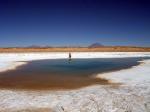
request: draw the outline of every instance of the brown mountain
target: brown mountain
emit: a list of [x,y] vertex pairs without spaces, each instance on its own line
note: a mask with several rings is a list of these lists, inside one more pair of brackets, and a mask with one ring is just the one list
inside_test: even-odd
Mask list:
[[87,47],[92,48],[96,48],[103,47],[105,46],[99,43],[94,43],[89,46]]

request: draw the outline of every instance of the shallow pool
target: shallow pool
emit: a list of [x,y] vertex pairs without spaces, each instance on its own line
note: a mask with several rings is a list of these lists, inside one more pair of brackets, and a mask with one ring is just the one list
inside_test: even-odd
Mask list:
[[83,87],[96,84],[111,84],[107,81],[109,80],[95,78],[94,76],[100,73],[107,72],[111,72],[111,71],[123,69],[138,65],[140,60],[145,59],[143,58],[110,58],[104,59],[106,58],[102,58],[98,59],[74,59],[70,60],[64,59],[58,59],[42,60],[32,61],[27,64],[22,66],[15,70],[11,70],[6,72],[0,73],[0,88],[11,89],[71,89]]

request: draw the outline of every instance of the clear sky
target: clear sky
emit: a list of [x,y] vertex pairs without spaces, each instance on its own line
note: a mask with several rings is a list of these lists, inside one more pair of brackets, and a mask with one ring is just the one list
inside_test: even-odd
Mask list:
[[143,46],[150,47],[150,0],[0,0],[0,47],[24,46],[37,45],[63,46],[85,46],[97,42],[106,45],[119,45],[123,46],[126,45],[139,46]]

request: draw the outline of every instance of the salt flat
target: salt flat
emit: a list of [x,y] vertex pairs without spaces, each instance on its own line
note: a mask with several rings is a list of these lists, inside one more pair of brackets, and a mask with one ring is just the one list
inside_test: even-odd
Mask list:
[[[146,60],[143,60],[141,64],[132,68],[113,72],[102,74],[97,74],[96,78],[102,77],[110,80],[116,82],[122,83],[122,85],[114,87],[110,85],[96,85],[88,87],[75,90],[65,91],[53,91],[49,90],[45,91],[31,91],[9,90],[0,90],[0,111],[4,112],[29,111],[34,111],[37,109],[45,109],[45,111],[60,112],[150,112],[150,59]],[[68,53],[2,53],[0,56],[0,68],[1,72],[10,69],[15,69],[16,67],[26,63],[21,61],[27,61],[41,59],[51,59],[64,58],[68,58]],[[146,52],[142,53],[138,52],[113,52],[111,53],[103,52],[104,53],[96,52],[91,53],[87,52],[81,53],[72,53],[72,58],[113,58],[136,57],[150,57],[150,52]]]

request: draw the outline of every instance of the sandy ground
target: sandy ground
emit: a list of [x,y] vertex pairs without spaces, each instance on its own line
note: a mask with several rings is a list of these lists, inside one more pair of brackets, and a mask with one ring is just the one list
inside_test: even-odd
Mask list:
[[39,48],[41,47],[37,48],[0,48],[0,52],[2,53],[3,52],[12,52],[10,53],[15,52],[150,52],[150,47],[140,47],[124,46],[104,46],[95,48],[81,47],[49,47],[41,48],[43,47]]
[[[39,112],[40,110],[43,112],[150,112],[150,60],[144,60],[142,64],[138,66],[133,67],[129,69],[113,72],[102,74],[97,74],[97,77],[103,77],[109,79],[113,81],[123,83],[119,86],[103,85],[96,85],[83,88],[75,90],[65,91],[59,90],[61,91],[53,91],[49,90],[45,91],[31,91],[9,90],[0,90],[0,112]],[[10,54],[4,53],[6,54],[0,54],[0,69],[8,70],[7,68],[13,65],[12,62],[25,61],[40,59],[68,58],[68,53],[44,53],[43,54],[39,53],[35,54],[36,53],[26,54]],[[150,52],[142,53],[125,53],[121,52],[115,53],[105,53],[74,53],[72,58],[108,58],[117,57],[121,58],[126,57],[150,57]],[[19,66],[21,65],[16,65]]]

